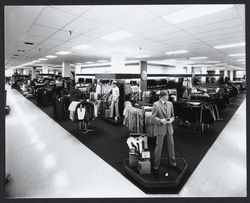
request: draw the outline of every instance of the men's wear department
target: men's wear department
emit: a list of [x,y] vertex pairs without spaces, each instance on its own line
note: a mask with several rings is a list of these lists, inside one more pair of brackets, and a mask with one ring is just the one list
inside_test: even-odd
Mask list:
[[[127,127],[129,139],[126,141],[129,147],[127,155],[129,163],[129,167],[140,177],[144,175],[152,176],[153,180],[158,181],[162,179],[162,171],[164,171],[164,177],[174,178],[177,175],[181,181],[187,170],[189,164],[185,162],[185,154],[180,154],[181,158],[175,156],[175,138],[174,129],[186,127],[199,132],[202,134],[209,130],[209,126],[219,121],[223,119],[223,110],[227,108],[231,101],[236,99],[242,90],[242,87],[232,83],[200,84],[196,85],[192,84],[193,79],[178,78],[178,80],[160,79],[151,80],[148,85],[146,90],[142,91],[140,88],[140,79],[134,79],[79,79],[77,83],[72,80],[58,77],[56,81],[52,78],[40,77],[34,81],[26,77],[19,81],[20,89],[14,85],[13,88],[17,88],[24,96],[33,95],[29,98],[42,108],[53,105],[53,113],[55,120],[60,121],[70,120],[76,131],[78,136],[91,136],[95,134],[95,128],[90,124],[95,120],[107,118],[116,121],[122,118],[122,124]],[[167,149],[167,156],[161,152]],[[116,136],[120,136],[118,130]],[[165,148],[163,142],[167,143]],[[166,186],[170,182],[166,182]]]

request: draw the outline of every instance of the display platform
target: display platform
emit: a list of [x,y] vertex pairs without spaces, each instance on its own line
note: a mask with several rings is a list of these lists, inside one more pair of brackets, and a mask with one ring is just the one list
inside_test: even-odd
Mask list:
[[168,163],[168,159],[161,159],[161,162],[160,173],[158,177],[154,177],[152,174],[144,175],[140,175],[138,170],[135,166],[134,168],[129,167],[129,160],[125,158],[124,163],[125,173],[129,176],[134,179],[135,183],[136,182],[144,188],[146,193],[154,192],[155,193],[156,193],[158,188],[159,190],[160,194],[162,190],[176,190],[184,177],[188,170],[188,165],[184,158],[176,158],[177,163],[180,168],[183,171],[179,172],[176,169],[170,168]]
[[123,118],[120,118],[117,120],[111,118],[107,118],[103,117],[102,119],[113,125],[118,126],[123,124]]

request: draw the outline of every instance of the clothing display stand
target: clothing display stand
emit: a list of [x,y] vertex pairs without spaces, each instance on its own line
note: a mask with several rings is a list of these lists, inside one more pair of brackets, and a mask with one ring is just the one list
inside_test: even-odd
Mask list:
[[85,135],[86,134],[89,132],[93,132],[94,130],[93,129],[89,129],[87,128],[88,126],[88,122],[86,122],[82,120],[83,121],[80,121],[78,122],[79,126],[79,131],[80,133]]
[[158,190],[167,191],[176,190],[181,183],[184,177],[188,171],[188,165],[185,159],[183,158],[176,158],[176,159],[178,166],[180,166],[181,170],[180,172],[170,167],[169,168],[168,159],[162,158],[161,161],[160,173],[158,177],[154,177],[153,174],[140,174],[138,168],[136,167],[130,167],[129,164],[129,160],[127,159],[124,160],[124,167],[126,175],[138,184],[143,187],[143,191],[146,193],[154,193],[160,191]]

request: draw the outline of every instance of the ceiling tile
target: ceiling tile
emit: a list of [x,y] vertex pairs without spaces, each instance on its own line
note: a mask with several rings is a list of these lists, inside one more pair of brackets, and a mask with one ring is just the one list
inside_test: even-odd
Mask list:
[[237,33],[242,33],[242,27],[240,26],[234,26],[234,27],[222,29],[209,32],[201,33],[194,34],[194,36],[198,37],[199,38],[205,38],[219,36],[223,36],[223,35],[225,36],[227,34],[234,33],[239,32]]
[[64,42],[62,40],[58,40],[50,38],[45,41],[44,42],[45,44],[54,45],[54,46],[60,44]]
[[117,17],[127,13],[131,11],[136,8],[138,7],[136,6],[117,6],[119,5],[113,6],[109,6],[105,5],[107,6],[94,6],[82,15],[85,18],[101,23],[103,23],[109,20]]
[[206,24],[208,25],[195,27],[188,29],[184,29],[188,32],[192,34],[202,33],[207,32],[215,31],[221,29],[225,29],[230,28],[236,26],[240,26],[241,24],[240,20],[237,18],[232,18],[232,19],[224,21],[216,22],[218,23]]
[[50,27],[52,28],[59,29],[61,28],[73,20],[76,16],[66,13],[50,7],[46,7],[45,9],[39,17],[36,22],[36,24],[37,24]]
[[44,26],[34,24],[28,32],[28,34],[36,36],[44,37],[46,38],[50,36],[58,30]]
[[80,17],[78,18],[62,29],[66,31],[72,30],[74,34],[75,33],[80,34],[90,30],[98,26],[99,24],[93,21],[88,20],[83,18],[84,17]]
[[143,7],[145,8],[145,9],[158,16],[163,16],[171,13],[182,9],[188,7],[187,5],[147,5]]
[[36,18],[37,18],[44,7],[45,6],[5,6],[5,14],[8,19],[13,22],[14,21],[20,21],[33,23]]
[[92,36],[94,38],[100,38],[108,34],[115,32],[119,30],[120,29],[116,27],[108,24],[104,24],[100,26],[85,33],[89,36]]
[[83,6],[78,5],[74,6],[53,6],[51,7],[67,13],[74,15],[79,16],[83,14],[85,12],[90,8],[92,7],[90,6]]
[[174,33],[182,31],[181,30],[172,25],[169,25],[169,26],[158,28],[160,29],[154,29],[144,32],[145,33],[140,33],[140,35],[147,37],[156,37],[162,35],[160,36],[165,35],[170,35],[170,33]]
[[158,18],[158,17],[152,14],[148,11],[142,8],[141,8],[130,12],[129,13],[128,15],[123,15],[114,19],[115,20],[110,21],[109,24],[112,25],[116,26],[121,28],[124,27],[130,26],[130,24],[134,24],[134,25],[147,22],[147,21]]
[[59,31],[57,32],[51,36],[51,39],[53,39],[65,41],[69,40],[77,36],[78,35],[73,32],[70,34],[70,32],[66,31]]
[[[23,39],[24,40],[20,40],[20,44],[23,44],[25,42],[31,42],[35,43],[35,45],[45,40],[46,39],[41,37],[29,35],[25,35]],[[28,44],[27,46],[29,46]]]
[[78,36],[68,41],[70,43],[78,43],[79,45],[84,43],[88,43],[94,40],[95,39],[97,38],[84,34],[80,35],[78,35]]
[[191,20],[180,23],[177,24],[177,26],[184,29],[201,26],[227,20],[238,17],[237,16],[237,12],[236,14],[235,8],[231,8],[218,12],[214,13]]

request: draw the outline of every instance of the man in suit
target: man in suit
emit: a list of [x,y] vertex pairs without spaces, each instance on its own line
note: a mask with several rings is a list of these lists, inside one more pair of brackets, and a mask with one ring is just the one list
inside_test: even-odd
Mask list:
[[163,145],[165,136],[167,137],[168,152],[169,158],[169,163],[170,167],[174,168],[179,172],[182,170],[177,166],[175,156],[173,133],[174,133],[172,123],[175,119],[173,105],[172,103],[167,100],[169,96],[167,91],[160,91],[160,97],[159,101],[155,102],[153,106],[152,113],[153,120],[156,125],[156,129],[155,134],[157,135],[156,146],[154,153],[153,172],[154,175],[158,176],[159,174],[160,163]]

